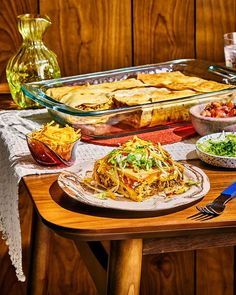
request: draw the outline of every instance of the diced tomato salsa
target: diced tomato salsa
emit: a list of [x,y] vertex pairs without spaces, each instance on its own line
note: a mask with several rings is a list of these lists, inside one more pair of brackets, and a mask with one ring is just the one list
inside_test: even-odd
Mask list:
[[202,112],[200,114],[205,117],[221,118],[230,117],[236,116],[236,110],[235,105],[233,101],[228,101],[230,102],[212,102],[206,105],[206,106]]

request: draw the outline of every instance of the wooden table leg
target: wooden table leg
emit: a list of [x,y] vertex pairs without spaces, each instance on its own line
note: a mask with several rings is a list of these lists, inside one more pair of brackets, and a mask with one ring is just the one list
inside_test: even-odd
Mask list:
[[142,263],[142,239],[129,239],[131,240],[111,241],[110,255],[108,271],[107,288],[107,294],[112,295],[138,295],[140,288],[141,269]]
[[[94,282],[97,289],[99,295],[105,295],[106,293],[106,278],[107,274],[106,270],[107,266],[107,255],[103,249],[101,243],[99,242],[88,242],[78,241],[74,238],[75,245],[76,245],[85,264]],[[97,252],[101,252],[99,253],[95,253],[95,248],[97,248]]]
[[48,284],[48,268],[50,249],[51,231],[42,223],[40,219],[37,219],[35,227],[34,240],[34,247],[32,253],[31,273],[29,287],[29,294],[36,295],[42,295],[47,294]]

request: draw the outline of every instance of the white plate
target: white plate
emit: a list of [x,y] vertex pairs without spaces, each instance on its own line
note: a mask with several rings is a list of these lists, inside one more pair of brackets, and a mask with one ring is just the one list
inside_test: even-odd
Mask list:
[[191,186],[187,192],[169,197],[165,197],[158,195],[150,197],[141,202],[137,202],[121,197],[114,199],[109,198],[105,199],[98,198],[85,187],[82,185],[80,180],[84,177],[87,171],[92,171],[95,162],[84,162],[81,168],[72,167],[60,173],[58,180],[58,184],[69,197],[87,205],[105,208],[129,211],[144,212],[154,212],[171,211],[176,211],[182,209],[183,207],[187,207],[201,199],[205,195],[206,195],[210,188],[210,183],[208,178],[204,172],[200,168],[190,165],[184,164],[185,168],[185,176],[199,182],[199,186]]
[[[219,156],[207,153],[198,148],[198,144],[203,142],[212,138],[213,139],[220,138],[218,137],[222,136],[222,132],[220,133],[215,133],[201,137],[196,143],[196,150],[198,155],[200,159],[208,164],[215,166],[227,168],[236,168],[236,157]],[[236,133],[228,132],[223,133],[226,134],[232,134],[236,135]]]

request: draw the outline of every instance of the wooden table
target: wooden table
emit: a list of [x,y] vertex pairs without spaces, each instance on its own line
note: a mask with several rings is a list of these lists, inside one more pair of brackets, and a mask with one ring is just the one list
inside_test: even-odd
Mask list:
[[[69,200],[59,187],[57,183],[57,175],[29,176],[23,178],[25,189],[29,192],[33,203],[43,223],[59,235],[74,240],[98,289],[99,294],[139,294],[140,279],[142,260],[142,255],[157,253],[169,252],[236,245],[236,199],[229,203],[223,215],[203,221],[188,218],[197,213],[195,205],[178,212],[162,216],[137,217],[133,216],[127,216],[127,213],[115,213],[108,210],[102,211],[91,207],[81,206],[75,201]],[[210,191],[198,205],[203,205],[216,197],[229,185],[236,180],[236,174],[234,170],[216,169],[196,160],[190,162],[203,169],[210,179],[211,187]],[[108,256],[100,241],[110,240],[110,248]]]
[[[23,179],[21,188],[20,209],[23,250],[23,262],[27,279],[30,283],[31,294],[47,294],[47,264],[44,260],[52,253],[53,249],[48,253],[46,247],[49,243],[48,232],[43,227],[32,221],[32,214],[31,203],[33,203],[42,221],[55,232],[68,238],[66,239],[53,237],[54,244],[60,242],[57,250],[75,253],[69,239],[74,240],[101,294],[106,293],[106,271],[108,267],[109,279],[108,289],[111,294],[129,293],[122,289],[130,289],[130,294],[138,294],[142,254],[147,255],[143,260],[145,267],[144,271],[152,272],[152,276],[158,274],[152,269],[146,267],[147,257],[166,257],[167,253],[179,252],[170,256],[178,259],[178,264],[189,265],[188,271],[193,272],[193,252],[198,266],[195,271],[199,277],[197,282],[190,281],[188,285],[183,281],[184,273],[176,278],[182,281],[175,286],[179,288],[177,294],[194,294],[201,295],[213,290],[214,294],[233,294],[234,285],[233,270],[234,251],[233,247],[236,243],[236,200],[232,200],[228,205],[223,215],[210,220],[202,221],[196,221],[187,218],[196,213],[195,207],[191,207],[182,211],[165,216],[141,218],[137,218],[125,216],[105,215],[99,216],[97,210],[82,210],[74,203],[72,207],[68,207],[68,202],[56,183],[57,175],[44,175],[42,176],[28,176]],[[198,204],[202,205],[218,195],[221,191],[236,179],[236,171],[223,169],[216,169],[194,160],[192,163],[201,167],[210,178],[211,186],[211,192]],[[14,269],[11,268],[6,246],[2,242],[0,246],[1,262],[1,283],[1,290],[7,294],[26,294],[28,283],[24,284],[15,281]],[[16,107],[7,94],[1,96],[1,109],[15,109]],[[67,275],[66,285],[61,294],[68,294],[68,284],[75,279],[69,280]],[[197,287],[195,293],[193,288],[187,291],[182,288],[191,287],[194,283]],[[3,89],[2,93],[7,93],[9,89],[4,85]],[[111,240],[110,247],[106,244],[102,240]],[[71,260],[71,254],[64,262],[68,264]],[[173,260],[173,268],[181,272]],[[63,278],[57,274],[55,282]],[[52,290],[56,290],[54,284],[49,290],[54,294]],[[33,232],[34,241],[32,245],[31,232]],[[208,267],[214,264],[214,272]],[[106,247],[106,251],[101,245],[100,240]],[[86,280],[84,273],[79,276]],[[148,283],[153,288],[153,281]],[[135,268],[135,273],[129,270]],[[28,199],[29,194],[33,202]],[[154,256],[146,254],[156,253]],[[142,278],[147,283],[146,277]],[[204,264],[204,272],[201,270]],[[165,285],[162,278],[161,283]],[[107,253],[110,252],[109,259]],[[62,268],[62,272],[67,270]],[[88,280],[86,286],[89,287]],[[150,291],[154,289],[146,288]]]

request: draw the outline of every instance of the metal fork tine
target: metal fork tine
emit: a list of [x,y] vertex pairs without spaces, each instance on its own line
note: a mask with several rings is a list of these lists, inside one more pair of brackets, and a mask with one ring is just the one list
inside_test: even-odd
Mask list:
[[213,209],[215,208],[210,207],[209,209],[209,206],[206,206],[207,209],[212,211],[212,215],[213,214],[217,216],[221,214],[217,212]]
[[202,207],[200,206],[196,206],[196,208],[199,212],[191,216],[187,217],[187,219],[190,219],[202,221],[214,218],[215,217],[220,215],[222,213],[220,213],[215,210],[211,207],[215,204],[213,203],[208,203],[208,204]]
[[203,212],[204,212],[209,215],[210,213],[210,215],[214,215],[214,212],[210,209],[206,207],[203,207]]
[[191,216],[187,217],[188,219],[192,219],[198,221],[202,221],[210,219],[215,217],[216,215],[216,213],[212,211],[208,208],[205,205],[204,207],[196,206],[196,207],[199,212]]
[[194,219],[194,218],[202,216],[202,214],[203,213],[199,212],[195,214],[187,217],[187,219]]
[[216,213],[214,212],[205,206],[203,207],[196,206],[197,210],[199,210],[201,213],[211,215]]
[[215,217],[216,216],[212,214],[210,215],[206,215],[206,214],[202,216],[202,218],[195,219],[198,221],[202,221],[209,220]]
[[196,206],[196,209],[202,213],[203,213],[202,208],[203,207]]
[[206,218],[207,215],[203,214],[201,214],[201,215],[195,218],[192,219],[195,221],[200,221],[205,218]]
[[200,212],[192,216],[189,217],[187,217],[196,221],[203,221],[211,219],[215,217],[217,215],[202,213]]

